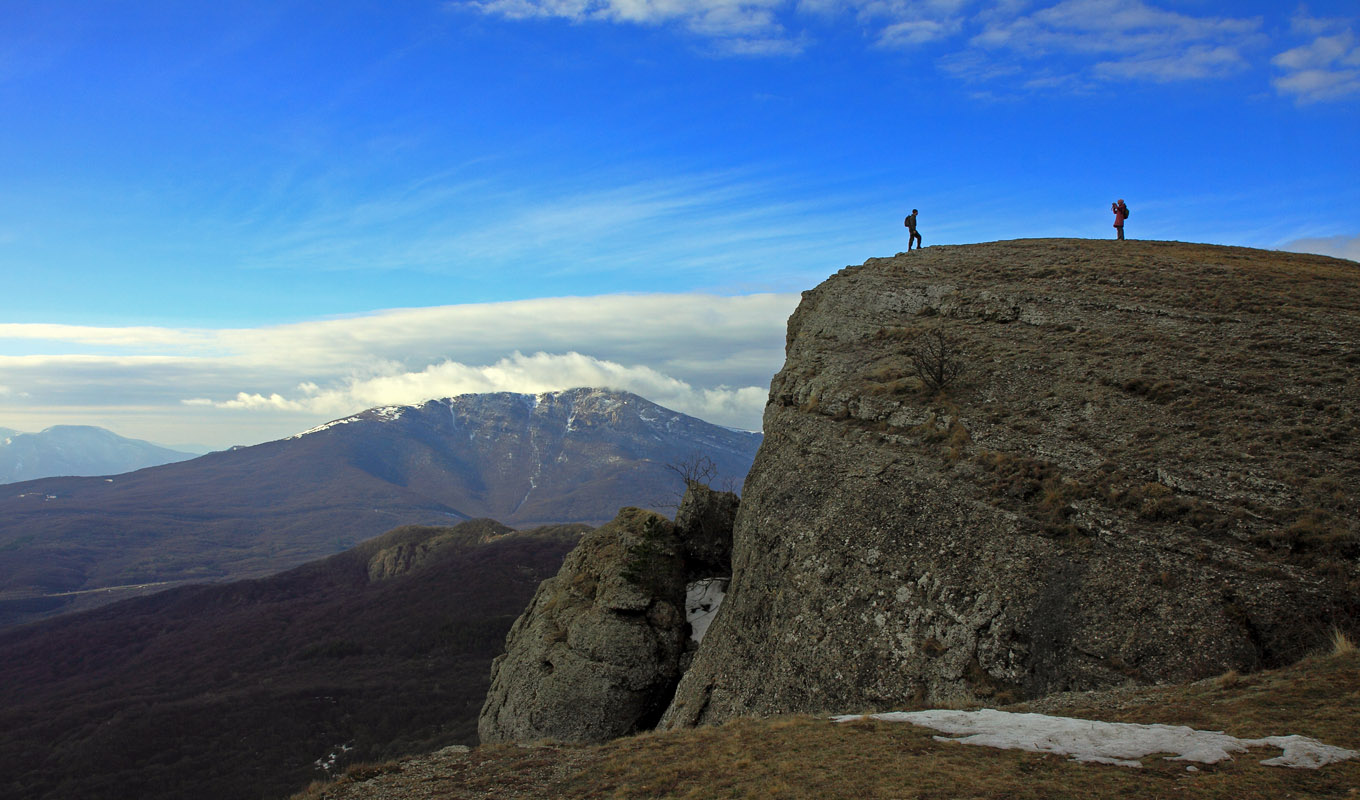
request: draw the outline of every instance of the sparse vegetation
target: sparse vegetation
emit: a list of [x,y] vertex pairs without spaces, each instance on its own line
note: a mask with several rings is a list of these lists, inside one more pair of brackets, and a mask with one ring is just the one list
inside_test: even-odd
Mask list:
[[[1148,757],[1141,769],[1074,762],[1061,756],[997,750],[936,740],[935,731],[904,724],[866,720],[836,725],[825,718],[800,716],[769,719],[739,719],[720,726],[634,736],[594,747],[486,747],[436,760],[398,761],[394,771],[369,783],[347,778],[298,796],[298,800],[348,800],[376,796],[380,786],[399,793],[402,786],[452,800],[494,796],[507,800],[535,798],[635,800],[733,798],[816,800],[831,797],[926,799],[966,798],[1048,800],[1161,797],[1224,800],[1276,797],[1353,798],[1360,783],[1360,761],[1343,762],[1315,771],[1264,766],[1269,749],[1188,771],[1184,763]],[[1186,685],[1070,695],[1005,708],[1119,722],[1179,724],[1249,737],[1297,733],[1341,747],[1360,749],[1360,654],[1349,652],[1311,658],[1283,670],[1217,678]]]
[[[314,762],[343,742],[350,746],[336,769],[354,760],[375,761],[475,740],[477,715],[488,687],[491,660],[503,650],[506,633],[542,580],[555,572],[580,535],[579,525],[503,537],[504,527],[483,521],[448,529],[419,527],[401,528],[348,553],[264,580],[188,588],[0,634],[0,798],[19,800],[225,799],[283,797],[322,773]],[[367,564],[375,551],[429,541],[441,542],[415,570],[371,582]]]
[[944,391],[967,372],[964,355],[958,345],[938,327],[933,327],[918,336],[914,341],[910,350],[910,362],[914,373],[928,392],[935,393]]

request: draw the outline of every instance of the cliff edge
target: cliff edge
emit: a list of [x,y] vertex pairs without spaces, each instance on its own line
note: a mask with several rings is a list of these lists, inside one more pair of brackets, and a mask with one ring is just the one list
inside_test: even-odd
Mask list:
[[1360,264],[1326,257],[1170,242],[1025,240],[929,249],[848,267],[807,293],[788,324],[786,366],[774,377],[764,419],[765,438],[744,489],[734,533],[731,588],[662,721],[663,728],[713,722],[748,714],[880,708],[912,702],[1021,699],[1066,690],[1189,679],[1287,664],[1319,644],[1334,626],[1355,634],[1360,603]]

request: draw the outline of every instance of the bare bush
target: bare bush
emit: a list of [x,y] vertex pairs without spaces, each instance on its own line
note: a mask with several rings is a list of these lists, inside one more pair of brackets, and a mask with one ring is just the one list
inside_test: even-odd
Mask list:
[[963,359],[964,355],[940,328],[932,328],[915,339],[910,355],[913,371],[928,391],[937,392],[944,390],[966,372],[966,365]]
[[651,503],[651,507],[659,509],[678,509],[686,490],[695,485],[709,487],[719,472],[716,462],[706,455],[696,451],[676,461],[667,463],[663,466],[682,480],[682,487],[673,495],[656,499]]
[[718,473],[717,463],[706,455],[696,452],[676,462],[665,464],[666,469],[678,475],[683,481],[686,487],[696,483],[708,486]]

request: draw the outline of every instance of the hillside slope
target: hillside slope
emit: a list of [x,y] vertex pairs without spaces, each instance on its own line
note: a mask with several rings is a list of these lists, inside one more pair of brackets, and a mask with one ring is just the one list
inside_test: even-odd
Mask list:
[[494,518],[516,528],[555,523],[603,524],[623,506],[653,506],[677,501],[684,485],[666,466],[702,452],[719,469],[715,480],[739,483],[753,459],[760,435],[729,430],[664,408],[629,393],[578,389],[539,395],[498,394],[462,396],[413,406],[373,409],[284,440],[214,453],[189,461],[107,478],[56,478],[10,485],[0,495],[0,626],[161,588],[172,583],[262,576],[329,555],[400,524],[445,524],[473,518]]
[[[1319,644],[1333,625],[1356,634],[1360,620],[1360,264],[1325,257],[1166,242],[1026,240],[930,249],[847,268],[808,293],[788,324],[786,365],[774,379],[764,419],[765,440],[749,476],[734,531],[733,583],[662,725],[709,723],[744,715],[852,709],[919,700],[936,703],[999,701],[1136,682],[1176,681],[1287,664]],[[936,364],[926,344],[947,345],[944,360],[967,370],[940,392],[926,388],[913,358]]]
[[344,553],[269,578],[221,585],[184,587],[0,633],[0,798],[18,800],[122,798],[253,798],[282,796],[324,773],[317,763],[336,753],[341,769],[347,763],[475,741],[477,715],[489,683],[491,659],[501,651],[507,630],[542,580],[555,572],[585,526],[547,528],[518,533],[487,519],[451,527],[402,527]]

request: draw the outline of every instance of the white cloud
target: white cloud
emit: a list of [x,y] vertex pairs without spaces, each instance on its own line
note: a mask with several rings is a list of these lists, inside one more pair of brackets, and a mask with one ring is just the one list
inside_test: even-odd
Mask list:
[[106,327],[37,323],[0,323],[0,341],[7,340],[57,341],[99,346],[144,347],[150,345],[172,345],[178,348],[196,347],[207,343],[203,332],[180,329],[145,327]]
[[[983,30],[970,39],[975,52],[1008,65],[1015,58],[1032,70],[1035,62],[1050,72],[1041,85],[1072,85],[1076,79],[1176,81],[1216,78],[1246,69],[1249,63],[1243,52],[1260,41],[1261,19],[1207,16],[1199,17],[1158,8],[1140,0],[1067,0],[1026,14],[991,11],[979,17],[986,20]],[[965,76],[984,74],[975,63]],[[1056,80],[1062,75],[1073,77],[1073,81]]]
[[1338,100],[1360,92],[1360,46],[1351,21],[1313,18],[1298,14],[1293,21],[1293,30],[1313,37],[1311,41],[1277,54],[1270,62],[1282,72],[1272,79],[1272,84],[1279,93],[1292,96],[1302,104]]
[[1333,256],[1360,262],[1360,235],[1348,236],[1339,235],[1326,237],[1298,238],[1282,245],[1281,249],[1293,252],[1310,253]]
[[733,54],[766,55],[796,52],[801,48],[795,38],[789,36],[775,13],[780,7],[788,5],[787,0],[471,0],[451,3],[451,7],[471,8],[483,13],[512,19],[557,18],[578,22],[607,22],[652,25],[675,23],[695,34],[717,40],[720,51]]
[[911,19],[894,22],[883,29],[879,36],[879,44],[889,47],[905,47],[914,46],[946,38],[958,32],[962,26],[962,20],[955,18],[941,19]]

